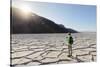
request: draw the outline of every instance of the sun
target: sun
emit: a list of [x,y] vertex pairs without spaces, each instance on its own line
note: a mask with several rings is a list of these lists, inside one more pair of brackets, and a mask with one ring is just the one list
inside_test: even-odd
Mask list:
[[25,4],[23,4],[19,5],[21,4],[17,5],[17,7],[19,10],[19,16],[21,16],[21,18],[26,20],[30,18],[31,16],[32,10],[30,6],[29,8],[29,6]]
[[31,12],[31,8],[27,5],[21,5],[17,7],[21,10],[22,13],[27,15],[28,14]]

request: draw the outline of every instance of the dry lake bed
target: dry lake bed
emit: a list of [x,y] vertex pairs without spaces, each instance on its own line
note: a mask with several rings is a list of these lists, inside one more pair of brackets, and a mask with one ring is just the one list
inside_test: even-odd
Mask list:
[[88,62],[92,62],[96,61],[96,33],[73,33],[72,35],[74,39],[73,50],[73,56],[71,57],[67,57],[68,53],[68,48],[67,44],[66,39],[67,34],[65,33],[63,34],[12,34],[11,37],[11,65],[12,67],[29,66],[39,65],[56,64],[64,64],[73,63]]

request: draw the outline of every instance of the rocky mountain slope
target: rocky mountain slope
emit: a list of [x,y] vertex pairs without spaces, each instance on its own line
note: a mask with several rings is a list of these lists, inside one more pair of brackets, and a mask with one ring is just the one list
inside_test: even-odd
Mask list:
[[11,23],[10,21],[11,25],[11,33],[15,33],[13,34],[20,33],[65,33],[70,32],[75,33],[78,32],[74,30],[69,28],[64,27],[64,25],[60,24],[56,24],[56,23],[48,19],[43,17],[31,12],[27,15],[29,16],[23,15],[25,14],[21,12],[19,8],[11,7],[11,12],[10,10],[11,14],[10,12],[11,19]]

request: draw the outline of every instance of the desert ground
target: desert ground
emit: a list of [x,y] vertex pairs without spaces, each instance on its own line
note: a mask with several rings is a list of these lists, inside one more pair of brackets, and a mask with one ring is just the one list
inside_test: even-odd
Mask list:
[[73,50],[73,56],[71,57],[67,57],[68,53],[67,38],[66,40],[67,35],[66,33],[60,34],[11,34],[11,65],[12,67],[25,66],[43,65],[52,64],[65,64],[72,63],[89,62],[95,62],[96,60],[96,33],[90,32],[92,33],[73,33],[72,35],[74,39]]

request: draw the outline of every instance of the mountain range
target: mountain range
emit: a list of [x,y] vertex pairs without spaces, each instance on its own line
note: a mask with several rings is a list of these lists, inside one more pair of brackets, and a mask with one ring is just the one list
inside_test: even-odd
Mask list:
[[10,26],[11,24],[10,29],[11,34],[15,34],[22,33],[20,34],[25,33],[65,33],[69,32],[73,33],[77,33],[77,31],[70,28],[66,28],[64,25],[55,23],[55,22],[51,20],[44,17],[38,15],[32,12],[29,12],[28,15],[25,15],[19,8],[11,7],[10,10]]

